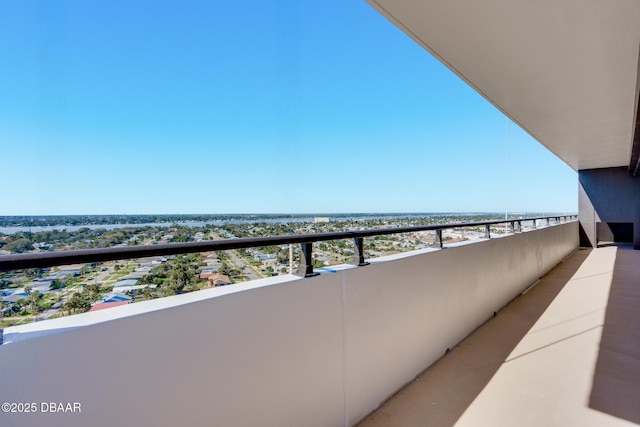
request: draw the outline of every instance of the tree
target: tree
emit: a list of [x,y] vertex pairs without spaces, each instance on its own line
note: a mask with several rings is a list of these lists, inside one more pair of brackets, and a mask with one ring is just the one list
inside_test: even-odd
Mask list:
[[78,282],[80,279],[72,274],[67,274],[64,278],[65,286],[69,287]]
[[194,273],[189,269],[189,265],[182,262],[182,259],[178,264],[173,267],[169,276],[169,280],[164,283],[163,293],[167,296],[181,293],[188,284],[190,284],[193,279]]
[[2,313],[2,317],[3,319],[7,311],[8,311],[10,315],[12,310],[9,309],[10,305],[10,304],[8,301],[0,300],[0,309]]
[[154,292],[153,293],[150,287],[145,287],[142,292],[142,295],[144,300],[148,300],[153,299],[157,297]]
[[289,259],[289,250],[287,249],[283,249],[279,251],[277,255],[277,262],[280,264],[284,264],[288,263]]
[[40,292],[36,290],[35,292],[31,292],[30,295],[30,307],[32,312],[35,316],[35,321],[37,321],[37,317],[41,307],[42,294],[40,294]]
[[16,322],[15,316],[20,312],[20,306],[19,306],[16,301],[10,308],[10,312],[12,316],[12,324],[15,324]]
[[227,276],[231,273],[231,269],[229,265],[225,262],[222,262],[222,263],[218,271],[222,274]]
[[33,249],[33,247],[28,239],[24,238],[20,238],[6,244],[3,249],[10,252],[16,253],[20,253],[28,251]]
[[85,286],[83,293],[84,293],[86,298],[93,302],[93,301],[97,301],[101,299],[102,297],[102,290],[99,285],[95,284],[90,284]]
[[19,299],[14,305],[14,310],[17,314],[25,310],[24,309],[29,305],[29,303],[28,299]]
[[54,279],[51,283],[49,289],[51,290],[60,289],[64,287],[65,285],[60,280],[56,279]]
[[318,268],[326,266],[324,265],[326,264],[322,261],[316,258],[315,257],[312,261],[312,264],[314,268]]
[[89,311],[91,308],[91,302],[84,293],[85,292],[80,293],[77,292],[61,307],[65,310],[67,310],[69,315],[80,312],[80,313]]

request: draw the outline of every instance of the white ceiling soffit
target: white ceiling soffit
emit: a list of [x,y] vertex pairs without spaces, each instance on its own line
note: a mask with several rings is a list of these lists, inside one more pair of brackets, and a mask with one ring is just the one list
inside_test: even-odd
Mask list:
[[629,165],[635,123],[640,43],[640,0],[368,0],[370,4],[462,78],[499,109],[575,170]]

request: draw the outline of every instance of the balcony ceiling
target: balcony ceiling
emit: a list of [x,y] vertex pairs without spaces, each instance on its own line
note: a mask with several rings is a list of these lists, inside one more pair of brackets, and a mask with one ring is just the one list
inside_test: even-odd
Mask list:
[[630,165],[636,121],[636,102],[638,98],[638,77],[640,42],[640,0],[545,0],[535,1],[513,0],[368,0],[371,5],[441,61],[494,105],[575,170]]

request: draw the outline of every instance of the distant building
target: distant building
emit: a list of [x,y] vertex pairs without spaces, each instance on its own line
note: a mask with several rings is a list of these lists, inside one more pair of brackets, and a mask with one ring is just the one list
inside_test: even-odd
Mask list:
[[125,301],[130,302],[131,302],[132,298],[128,296],[125,295],[112,292],[113,293],[111,293],[104,297],[102,303],[121,302]]
[[71,277],[79,276],[80,274],[80,269],[74,269],[72,270],[63,270],[56,272],[51,273],[51,276],[57,279],[61,280],[68,276],[73,276]]
[[28,285],[32,287],[32,292],[37,291],[41,293],[45,293],[49,291],[52,281],[42,282],[33,282]]
[[330,217],[315,217],[314,219],[314,223],[329,223],[330,221]]
[[229,277],[218,272],[216,272],[207,278],[209,282],[209,286],[213,287],[216,286],[222,286],[231,284],[231,281]]
[[98,303],[92,306],[90,310],[91,312],[114,307],[124,305],[130,304],[132,302],[129,300],[125,301],[121,301],[105,302]]
[[253,253],[254,258],[258,260],[263,262],[275,259],[276,258],[276,254],[266,254],[260,251],[256,250]]
[[118,281],[114,285],[114,289],[117,288],[124,288],[136,285],[139,279],[135,278],[129,278]]
[[17,292],[5,297],[3,297],[3,301],[9,303],[9,304],[13,304],[20,300],[29,298],[29,294],[28,296],[25,292]]
[[78,274],[84,265],[85,264],[74,264],[72,265],[60,266],[58,267],[59,271],[64,272],[62,271],[73,273],[78,272]]
[[32,246],[37,250],[50,250],[52,247],[52,245],[45,242],[40,242],[36,243],[33,243]]

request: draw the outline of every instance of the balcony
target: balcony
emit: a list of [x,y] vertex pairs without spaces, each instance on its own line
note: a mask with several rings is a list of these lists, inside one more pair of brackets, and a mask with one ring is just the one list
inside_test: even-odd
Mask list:
[[[341,265],[316,276],[282,276],[7,329],[0,350],[0,400],[36,413],[0,413],[2,426],[125,425],[319,426],[432,425],[640,425],[640,355],[638,330],[638,255],[629,245],[640,248],[639,194],[640,152],[639,78],[640,2],[476,2],[369,0],[371,5],[579,174],[580,223],[570,222],[466,244],[375,259],[368,266]],[[621,245],[600,245],[605,237],[626,241]],[[51,413],[49,402],[73,411]],[[577,251],[579,244],[593,249]]]
[[612,246],[579,250],[542,279],[535,287],[512,303],[472,334],[359,425],[365,427],[397,425],[408,426],[424,426],[427,419],[430,426],[476,426],[481,425],[504,426],[576,425],[585,426],[624,426],[640,424],[640,337],[638,333],[640,290],[637,286],[640,269],[640,254],[628,245]]
[[0,355],[1,372],[0,395],[5,402],[48,402],[80,404],[81,412],[52,414],[48,412],[2,414],[4,425],[72,425],[267,425],[355,425],[434,362],[459,354],[455,345],[497,313],[497,320],[503,317],[501,309],[578,248],[578,222],[560,222],[549,226],[479,241],[373,259],[366,266],[342,265],[312,277],[290,275],[270,278],[6,329]]

